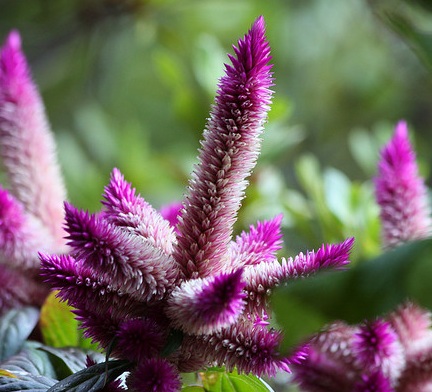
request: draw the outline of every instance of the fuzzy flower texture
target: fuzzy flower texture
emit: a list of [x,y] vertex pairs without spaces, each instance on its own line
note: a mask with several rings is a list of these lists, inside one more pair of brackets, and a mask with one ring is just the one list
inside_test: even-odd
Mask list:
[[[432,391],[432,326],[431,313],[408,301],[385,317],[351,326],[339,321],[329,326],[322,332],[313,337],[301,351],[309,353],[298,363],[292,365],[295,380],[304,392],[425,392]],[[378,167],[378,174],[375,180],[375,196],[380,209],[382,241],[384,248],[392,248],[406,242],[430,237],[431,231],[430,207],[423,178],[419,176],[414,150],[409,141],[407,124],[401,120],[397,125],[393,136],[381,151]]]
[[375,193],[377,202],[380,206],[380,210],[382,243],[385,248],[391,248],[408,241],[417,240],[429,237],[432,233],[431,211],[426,187],[423,179],[419,176],[414,149],[411,145],[408,136],[408,128],[406,122],[400,121],[397,125],[393,136],[381,151],[381,158],[378,165],[378,174],[375,180]]
[[298,382],[302,391],[317,392],[424,392],[432,391],[432,343],[431,316],[429,312],[408,301],[384,318],[362,323],[353,327],[342,322],[335,322],[323,332],[313,338],[306,349],[308,355],[297,364],[293,364],[294,380]]
[[[101,212],[93,214],[78,209],[68,203],[64,204],[68,251],[60,252],[54,247],[42,248],[40,255],[42,275],[47,283],[58,292],[59,297],[73,306],[86,334],[117,358],[130,360],[132,366],[126,382],[130,391],[174,392],[181,389],[179,372],[197,371],[213,365],[225,366],[228,370],[272,376],[279,370],[289,371],[289,364],[301,360],[302,354],[283,356],[278,349],[282,333],[269,327],[268,295],[274,287],[290,279],[305,277],[322,269],[339,269],[347,265],[353,239],[300,254],[292,258],[278,260],[275,253],[281,249],[281,216],[257,224],[233,239],[233,227],[247,184],[247,179],[255,165],[260,150],[260,138],[270,105],[272,79],[269,44],[266,39],[264,20],[260,16],[234,49],[222,78],[201,143],[199,162],[194,169],[185,198],[177,214],[171,210],[162,215],[147,203],[124,178],[118,169],[113,170],[109,184],[104,189]],[[32,245],[25,238],[28,228],[34,217],[40,218],[40,226],[49,228],[58,216],[45,208],[55,204],[46,199],[46,192],[54,198],[58,192],[44,190],[45,185],[53,186],[55,178],[49,177],[52,153],[45,150],[51,142],[39,136],[33,141],[33,134],[45,125],[35,91],[28,76],[17,33],[11,33],[2,52],[0,77],[2,132],[7,138],[4,160],[21,175],[22,166],[30,172],[15,181],[17,200],[3,190],[1,225],[3,242],[21,240],[27,246]],[[43,236],[40,240],[44,245],[49,237],[41,229],[31,234]],[[47,159],[35,168],[33,160]],[[17,250],[14,242],[3,249]]]
[[39,274],[40,263],[37,251],[64,252],[65,248],[64,234],[62,227],[65,192],[59,167],[56,160],[54,139],[47,122],[42,102],[36,87],[32,81],[26,61],[21,49],[20,35],[14,30],[9,35],[0,53],[0,155],[10,190],[0,186],[0,315],[9,309],[26,305],[41,306],[50,289],[42,283]]

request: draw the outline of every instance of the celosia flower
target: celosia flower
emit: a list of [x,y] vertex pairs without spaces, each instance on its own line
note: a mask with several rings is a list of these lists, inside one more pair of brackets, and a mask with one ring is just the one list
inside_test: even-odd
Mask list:
[[411,303],[406,303],[388,315],[386,319],[378,319],[372,322],[366,322],[356,326],[350,326],[340,322],[312,338],[308,347],[310,355],[298,364],[291,364],[295,381],[299,384],[302,391],[315,392],[373,391],[398,392],[426,391],[432,389],[432,374],[430,370],[432,362],[432,334],[430,313]]
[[128,359],[132,363],[127,384],[131,390],[176,391],[181,387],[177,372],[194,371],[216,365],[258,375],[273,375],[279,370],[289,371],[288,364],[303,359],[305,353],[301,350],[292,357],[283,356],[279,350],[282,333],[268,327],[269,308],[268,295],[274,287],[288,280],[306,276],[326,268],[339,269],[347,264],[353,240],[349,239],[335,245],[323,245],[320,249],[279,262],[275,254],[281,247],[280,216],[252,227],[249,233],[243,233],[232,241],[233,227],[249,176],[259,155],[260,137],[270,104],[272,82],[269,46],[265,37],[264,19],[260,16],[237,46],[221,81],[201,145],[200,157],[181,208],[176,208],[173,219],[166,220],[143,199],[124,179],[119,170],[115,169],[103,196],[103,210],[96,214],[81,211],[66,203],[66,232],[71,252],[67,255],[41,253],[42,273],[48,283],[59,292],[60,297],[76,308],[75,312],[87,335],[121,359]]
[[429,237],[431,233],[431,227],[430,208],[427,195],[427,190],[423,180],[418,173],[415,154],[409,140],[407,125],[403,120],[397,124],[393,137],[382,150],[378,168],[378,175],[375,181],[375,193],[377,202],[380,206],[381,230],[383,247],[392,247],[405,242]]
[[65,192],[62,179],[55,155],[55,144],[46,119],[42,102],[36,87],[32,81],[25,57],[21,51],[20,35],[15,31],[11,31],[0,51],[0,154],[11,190],[0,188],[0,313],[9,308],[24,305],[41,305],[48,291],[47,287],[42,284],[37,277],[39,265],[37,251],[63,252],[64,244],[62,227]]

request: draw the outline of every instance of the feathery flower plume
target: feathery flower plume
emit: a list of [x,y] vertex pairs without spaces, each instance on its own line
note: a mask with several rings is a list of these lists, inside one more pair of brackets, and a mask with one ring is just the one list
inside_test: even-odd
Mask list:
[[239,269],[234,272],[229,274],[224,273],[206,278],[202,278],[192,279],[184,282],[173,291],[171,296],[168,301],[166,312],[167,316],[172,320],[173,327],[181,329],[185,332],[193,334],[210,333],[232,325],[242,313],[245,306],[245,296],[244,289],[245,283],[241,280],[243,269]]
[[66,203],[66,230],[71,251],[68,255],[41,253],[42,275],[53,288],[59,290],[58,296],[73,306],[86,335],[119,358],[131,361],[130,375],[126,381],[131,391],[148,390],[166,392],[178,391],[180,387],[178,372],[200,370],[208,366],[225,366],[230,370],[261,375],[274,375],[278,370],[289,371],[288,364],[302,361],[306,353],[301,350],[289,358],[278,351],[282,333],[268,327],[269,309],[265,298],[274,287],[288,280],[307,276],[326,268],[339,269],[347,264],[353,240],[349,239],[337,245],[323,245],[320,249],[279,262],[275,253],[281,249],[281,216],[265,222],[260,222],[233,240],[233,228],[247,182],[259,154],[260,137],[270,104],[272,80],[269,45],[265,37],[264,19],[260,16],[234,49],[234,53],[222,79],[201,146],[200,155],[181,208],[177,206],[163,216],[149,205],[124,178],[118,169],[114,169],[103,196],[103,208],[97,215],[81,211]]
[[350,326],[343,323],[338,323],[337,328],[331,327],[326,331],[313,337],[309,344],[310,355],[298,364],[291,364],[295,380],[299,385],[302,391],[309,392],[371,391],[398,392],[427,391],[432,387],[432,375],[430,371],[432,363],[432,331],[429,327],[431,322],[430,313],[409,302],[399,307],[396,311],[392,312],[384,319],[378,319],[372,322],[365,322],[357,326]]
[[179,232],[178,243],[175,247],[174,256],[181,268],[185,278],[204,277],[219,271],[226,262],[226,256],[236,217],[247,184],[246,180],[255,165],[259,153],[260,138],[270,105],[272,92],[269,88],[272,84],[271,67],[268,63],[271,58],[269,45],[265,38],[264,18],[259,18],[245,38],[238,43],[238,47],[234,47],[235,56],[229,55],[232,65],[226,65],[226,74],[220,81],[214,106],[210,114],[210,119],[204,132],[199,161],[192,176],[177,228]]
[[405,242],[429,237],[431,233],[431,225],[430,208],[427,195],[427,190],[423,180],[419,175],[414,151],[409,141],[407,124],[401,120],[397,125],[393,137],[382,150],[378,168],[378,174],[375,180],[375,196],[381,210],[380,215],[382,227],[381,231],[383,246],[390,248]]
[[[36,86],[32,80],[26,60],[21,50],[21,40],[18,32],[12,30],[0,51],[0,155],[11,190],[0,188],[0,287],[0,313],[12,307],[27,305],[41,305],[49,290],[37,279],[37,271],[40,263],[37,255],[37,251],[56,252],[64,251],[64,245],[62,226],[65,192],[61,175],[55,154],[55,144],[46,119],[43,105]],[[15,283],[21,281],[19,288]]]

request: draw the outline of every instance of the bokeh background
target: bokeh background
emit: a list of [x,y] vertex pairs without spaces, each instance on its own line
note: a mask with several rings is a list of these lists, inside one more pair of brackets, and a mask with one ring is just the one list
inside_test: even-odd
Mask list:
[[[372,183],[380,148],[389,137],[397,121],[402,118],[408,121],[423,176],[429,179],[432,139],[432,9],[429,1],[362,0],[76,0],[0,0],[0,40],[12,29],[18,29],[36,81],[39,86],[58,145],[58,151],[68,190],[69,200],[84,209],[97,210],[101,194],[113,167],[118,167],[146,199],[156,207],[181,199],[196,157],[200,138],[230,46],[245,33],[257,16],[264,15],[273,56],[275,84],[273,106],[263,139],[262,153],[240,214],[237,230],[242,230],[259,219],[269,218],[278,213],[284,213],[285,254],[289,255],[300,250],[316,248],[323,242],[340,241],[348,236],[356,236],[353,264],[380,254],[378,211],[374,201]],[[298,311],[294,303],[290,309],[291,315]]]

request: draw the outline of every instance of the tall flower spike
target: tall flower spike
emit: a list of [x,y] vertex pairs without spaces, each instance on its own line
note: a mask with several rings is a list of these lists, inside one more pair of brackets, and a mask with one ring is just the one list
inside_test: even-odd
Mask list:
[[392,247],[405,242],[428,237],[431,233],[431,212],[427,196],[427,190],[423,180],[418,173],[415,154],[409,140],[407,124],[401,120],[397,125],[393,137],[382,150],[378,168],[378,174],[375,180],[375,195],[380,208],[382,242],[384,247]]
[[0,152],[12,189],[13,194],[22,202],[26,210],[39,218],[50,231],[53,237],[59,244],[63,244],[63,233],[61,225],[63,217],[63,202],[66,198],[61,173],[56,160],[55,149],[55,143],[46,118],[43,105],[37,89],[32,81],[26,60],[21,50],[21,41],[18,32],[11,31],[0,54]]
[[37,273],[39,266],[38,251],[61,252],[65,251],[62,227],[63,213],[64,187],[55,155],[54,140],[47,123],[42,102],[36,87],[32,81],[26,60],[21,50],[21,41],[18,32],[12,30],[0,51],[0,156],[11,190],[0,189],[0,265],[0,279],[2,286],[0,293],[0,314],[11,307],[27,305],[40,306],[48,292],[48,287],[41,283]]
[[250,174],[256,162],[260,147],[260,135],[267,116],[272,93],[269,88],[272,84],[270,60],[270,49],[265,37],[264,19],[260,17],[254,24],[248,34],[238,42],[238,47],[234,47],[235,56],[230,56],[232,66],[226,64],[226,74],[220,81],[216,99],[204,135],[199,160],[191,179],[178,226],[178,244],[175,248],[174,255],[181,267],[186,278],[204,277],[222,269],[237,213],[247,184],[246,179]]

